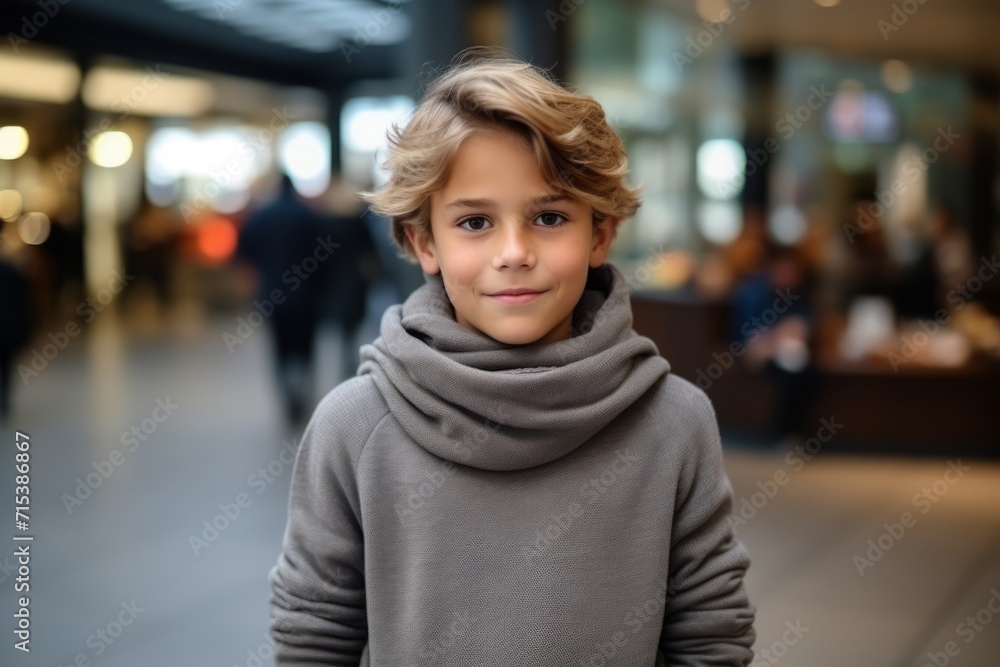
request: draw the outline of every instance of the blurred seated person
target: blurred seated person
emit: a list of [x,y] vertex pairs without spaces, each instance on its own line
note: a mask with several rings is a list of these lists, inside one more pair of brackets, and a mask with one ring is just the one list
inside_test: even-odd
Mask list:
[[815,282],[814,272],[805,264],[796,247],[773,244],[768,247],[765,263],[760,269],[749,274],[738,284],[733,296],[731,328],[731,339],[745,344],[744,360],[748,370],[762,372],[771,379],[775,390],[775,402],[769,425],[769,433],[778,440],[788,437],[803,438],[816,427],[805,424],[805,417],[819,389],[819,375],[815,367],[815,342],[817,326],[813,294]]
[[930,234],[917,229],[918,225],[914,223],[908,226],[906,245],[909,249],[906,259],[900,263],[895,299],[898,318],[902,321],[933,319],[939,307],[937,296],[939,279],[935,259],[934,240]]
[[884,206],[868,193],[855,198],[849,216],[842,227],[845,233],[838,274],[835,279],[837,285],[836,312],[845,322],[838,344],[840,358],[855,361],[882,356],[892,343],[901,284],[901,268],[890,253],[883,223]]
[[899,292],[900,267],[890,254],[882,218],[883,206],[872,197],[864,196],[856,199],[852,209],[852,218],[844,226],[849,244],[844,271],[841,310],[846,312],[852,300],[861,296],[881,296],[893,303]]
[[973,254],[969,235],[956,221],[953,210],[947,205],[941,205],[935,211],[932,217],[933,260],[938,281],[938,303],[945,306],[947,293],[958,285],[964,285],[973,274]]

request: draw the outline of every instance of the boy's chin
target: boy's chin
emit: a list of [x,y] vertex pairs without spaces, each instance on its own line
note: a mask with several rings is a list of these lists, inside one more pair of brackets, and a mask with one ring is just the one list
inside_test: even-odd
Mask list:
[[478,331],[499,342],[509,345],[520,345],[543,344],[554,342],[557,338],[550,329],[536,327],[526,327],[522,324],[514,326],[515,323],[510,323],[513,325],[508,327],[492,325]]
[[480,324],[461,315],[452,308],[455,313],[455,319],[460,325],[469,330],[488,337],[504,344],[513,345],[529,344],[538,340],[544,335],[533,330],[526,330],[524,326],[511,327],[498,326],[498,322],[492,322]]

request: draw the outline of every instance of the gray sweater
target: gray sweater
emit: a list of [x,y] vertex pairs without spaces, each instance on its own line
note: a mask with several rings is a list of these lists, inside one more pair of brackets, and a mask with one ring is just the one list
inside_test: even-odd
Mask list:
[[617,266],[606,264],[590,271],[587,287],[573,315],[573,338],[549,344],[508,345],[458,325],[440,277],[425,274],[425,285],[383,314],[379,339],[361,348],[358,375],[338,385],[321,401],[305,430],[294,469],[283,551],[270,574],[272,630],[278,665],[444,666],[564,666],[745,665],[751,662],[755,612],[742,584],[750,556],[729,525],[733,489],[726,475],[715,412],[705,392],[674,374],[651,340],[633,331],[628,284]]

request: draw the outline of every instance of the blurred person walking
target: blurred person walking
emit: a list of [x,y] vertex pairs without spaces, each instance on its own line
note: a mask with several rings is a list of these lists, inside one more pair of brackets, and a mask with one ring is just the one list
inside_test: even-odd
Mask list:
[[149,303],[155,304],[155,315],[160,321],[174,304],[174,296],[172,268],[176,260],[179,227],[181,223],[171,209],[145,202],[129,223],[122,228],[122,246],[125,251],[127,272],[138,279],[129,286],[129,292],[135,293],[137,287],[145,285],[150,289],[152,299]]
[[[28,299],[29,285],[26,276],[14,261],[7,250],[0,250],[0,305],[4,313],[4,322],[0,329],[0,419],[5,421],[10,411],[13,370],[13,362],[20,349],[28,342],[32,329]],[[4,245],[1,238],[0,245]]]
[[327,291],[329,296],[325,301],[324,315],[334,322],[340,334],[339,374],[336,384],[355,376],[359,363],[359,335],[368,313],[368,297],[371,286],[385,275],[386,267],[366,220],[366,209],[355,185],[340,175],[335,175],[325,196],[333,237],[338,244],[339,258],[329,273]]
[[[285,415],[291,423],[298,424],[309,411],[315,377],[315,336],[320,313],[320,301],[330,269],[341,262],[345,249],[336,247],[336,239],[327,238],[330,230],[323,217],[300,199],[289,176],[283,173],[277,198],[265,203],[248,217],[240,232],[235,257],[254,266],[257,272],[257,298],[260,303],[269,302],[273,308],[269,316],[264,312],[272,332],[275,376],[283,399]],[[272,298],[279,292],[282,299]]]

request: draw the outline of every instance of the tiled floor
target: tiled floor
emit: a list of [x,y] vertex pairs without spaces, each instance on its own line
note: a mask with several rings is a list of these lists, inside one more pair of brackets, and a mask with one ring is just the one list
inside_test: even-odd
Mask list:
[[[260,331],[230,355],[221,337],[230,320],[204,323],[167,338],[124,336],[109,318],[100,318],[37,377],[18,387],[17,411],[4,435],[16,428],[30,433],[32,446],[32,653],[13,651],[10,630],[3,631],[0,665],[68,665],[81,658],[103,667],[268,665],[266,572],[275,559],[284,524],[289,471],[278,459],[283,440],[293,436],[280,428],[267,375],[266,332]],[[726,454],[739,508],[743,497],[750,504],[736,526],[754,559],[746,584],[758,610],[758,664],[816,667],[920,667],[955,641],[948,665],[991,667],[1000,664],[1000,622],[986,606],[1000,588],[1000,467],[994,463],[962,461],[970,469],[947,483],[945,460],[857,459],[822,451],[799,468],[780,453],[730,447]],[[0,551],[0,605],[8,628],[14,603],[9,572],[11,548]],[[252,500],[215,538],[204,527],[242,492]],[[323,384],[337,377],[335,342],[325,335],[320,365]],[[122,452],[117,467],[93,489],[77,488],[111,459],[113,448]],[[871,539],[889,549],[860,574],[854,556],[866,556]],[[0,498],[13,496],[12,460],[1,461]],[[150,421],[159,400],[177,405],[163,422]],[[906,512],[914,515],[897,537],[881,535]],[[274,476],[264,485],[250,482],[252,474],[270,464]],[[942,491],[936,504],[913,503],[915,493]],[[137,445],[121,437],[134,426],[147,431]],[[968,615],[980,626],[961,625]]]
[[[729,449],[726,456],[739,510],[736,531],[751,552],[752,564],[747,577],[748,592],[757,606],[758,654],[771,649],[782,665],[826,666],[917,667],[934,663],[929,654],[937,655],[938,664],[984,667],[1000,666],[1000,614],[989,609],[1000,611],[1000,464],[973,460],[932,460],[875,459],[820,454],[797,469],[782,456]],[[788,622],[801,625],[795,645],[782,646]]]

